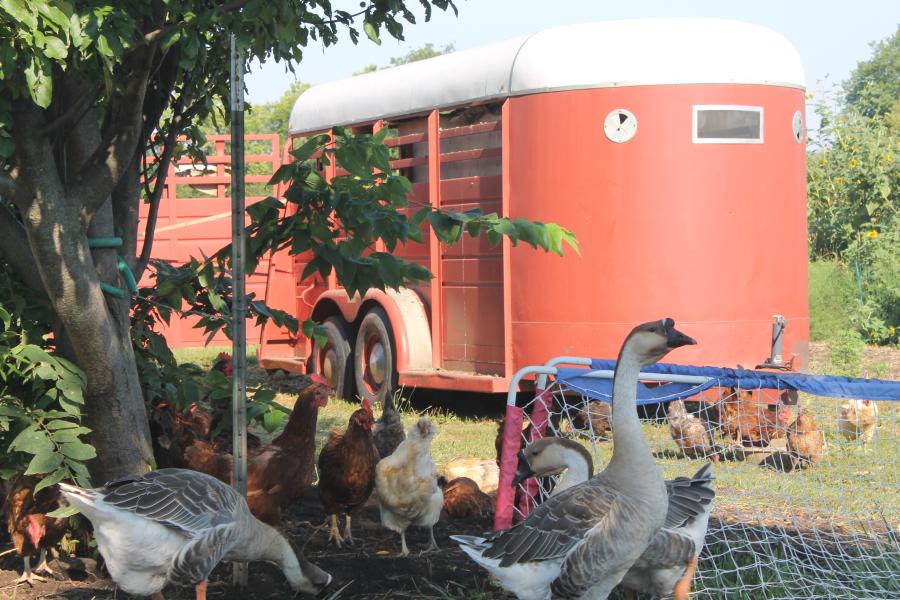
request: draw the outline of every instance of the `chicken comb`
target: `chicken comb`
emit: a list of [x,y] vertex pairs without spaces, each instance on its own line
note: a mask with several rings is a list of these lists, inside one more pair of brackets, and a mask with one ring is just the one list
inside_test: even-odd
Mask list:
[[218,354],[217,359],[218,360],[231,360],[232,358],[230,354],[226,352],[222,352]]
[[320,374],[316,373],[308,374],[308,377],[313,384],[321,385],[330,388],[332,387],[331,382],[327,378]]

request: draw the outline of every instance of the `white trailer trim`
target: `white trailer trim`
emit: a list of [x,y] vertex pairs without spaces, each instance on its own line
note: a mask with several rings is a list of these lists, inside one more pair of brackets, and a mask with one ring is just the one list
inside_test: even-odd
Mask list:
[[289,123],[290,134],[321,132],[335,126],[370,123],[378,119],[423,113],[439,108],[468,105],[520,95],[589,88],[681,84],[756,84],[804,88],[804,71],[797,51],[784,36],[761,26],[728,20],[697,18],[664,18],[599,22],[555,27],[504,41],[312,87],[300,96],[293,108]]

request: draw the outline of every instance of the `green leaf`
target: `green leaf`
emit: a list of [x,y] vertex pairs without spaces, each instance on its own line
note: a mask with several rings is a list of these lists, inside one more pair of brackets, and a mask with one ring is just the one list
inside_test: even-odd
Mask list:
[[366,21],[363,26],[364,31],[369,39],[380,46],[381,42],[379,37],[378,30],[376,25],[370,22]]
[[19,419],[25,419],[29,417],[26,412],[18,407],[8,404],[0,404],[0,416],[6,416],[13,417]]
[[38,430],[33,424],[18,434],[9,447],[9,449],[33,454],[38,454],[44,452],[52,452],[54,448],[47,434],[44,431]]
[[284,413],[277,411],[268,411],[263,416],[263,425],[267,432],[271,433],[277,430],[281,425],[284,419]]
[[61,507],[57,509],[46,514],[47,517],[56,518],[65,518],[79,514],[79,510],[73,506],[69,506]]
[[80,436],[85,435],[91,431],[89,428],[85,427],[76,427],[78,428],[61,430],[54,433],[52,437],[53,441],[59,444],[67,442],[71,442],[80,441]]
[[268,403],[273,402],[276,396],[276,392],[274,390],[267,388],[260,388],[254,393],[252,398],[254,402]]
[[79,427],[78,423],[59,419],[48,422],[46,425],[46,428],[52,430],[59,430],[75,428]]
[[37,494],[40,490],[58,483],[68,474],[66,468],[58,468],[57,470],[41,479],[35,486],[33,494]]
[[63,456],[57,452],[53,451],[45,451],[34,455],[25,472],[25,475],[39,474],[48,473],[57,469],[63,463]]
[[50,65],[45,59],[31,56],[25,68],[24,72],[29,93],[35,104],[42,108],[48,108],[52,100],[53,88],[53,84]]
[[0,0],[0,7],[17,21],[20,28],[25,29],[32,30],[37,28],[37,20],[35,12],[28,5],[25,0]]
[[79,441],[62,443],[59,448],[59,450],[62,454],[69,458],[80,461],[92,459],[96,457],[96,451],[94,447]]

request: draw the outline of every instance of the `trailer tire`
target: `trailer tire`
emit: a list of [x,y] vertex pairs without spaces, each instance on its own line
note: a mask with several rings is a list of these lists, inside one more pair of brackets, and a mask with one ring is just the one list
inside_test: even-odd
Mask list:
[[372,403],[377,402],[383,405],[386,398],[393,393],[397,386],[398,375],[396,369],[396,347],[390,320],[382,307],[376,306],[367,312],[361,320],[356,339],[356,351],[354,359],[354,373],[357,392],[360,397]]
[[351,344],[349,327],[344,319],[339,316],[333,316],[325,319],[322,323],[327,339],[325,346],[320,346],[313,337],[309,372],[322,375],[330,381],[333,387],[335,397],[351,401],[354,397],[353,354]]

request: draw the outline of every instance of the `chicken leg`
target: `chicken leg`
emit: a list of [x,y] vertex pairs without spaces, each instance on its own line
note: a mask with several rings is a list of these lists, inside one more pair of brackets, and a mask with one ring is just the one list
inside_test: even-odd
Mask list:
[[673,588],[673,600],[688,600],[692,585],[692,580],[698,566],[698,558],[696,557],[687,564],[685,572]]
[[354,540],[352,536],[351,523],[351,517],[349,514],[345,516],[345,527],[343,539],[350,545],[354,545]]
[[430,527],[429,530],[430,541],[427,550],[430,551],[435,551],[440,550],[434,537],[433,527]]
[[402,547],[400,555],[405,557],[409,555],[409,551],[406,543],[405,536],[405,529],[401,534],[401,543]]
[[196,596],[196,600],[206,600],[207,586],[207,581],[205,580],[195,585]]
[[339,549],[341,544],[344,540],[340,533],[337,523],[337,515],[333,513],[330,517],[330,523],[331,523],[328,541],[334,541]]
[[39,554],[39,558],[38,565],[35,567],[34,572],[42,572],[53,576],[54,572],[49,565],[47,558],[47,553],[46,549],[41,549]]
[[24,568],[23,573],[15,582],[16,584],[27,583],[33,587],[35,581],[45,582],[46,578],[39,576],[32,571],[30,561],[30,556],[24,556],[23,560],[24,562]]

